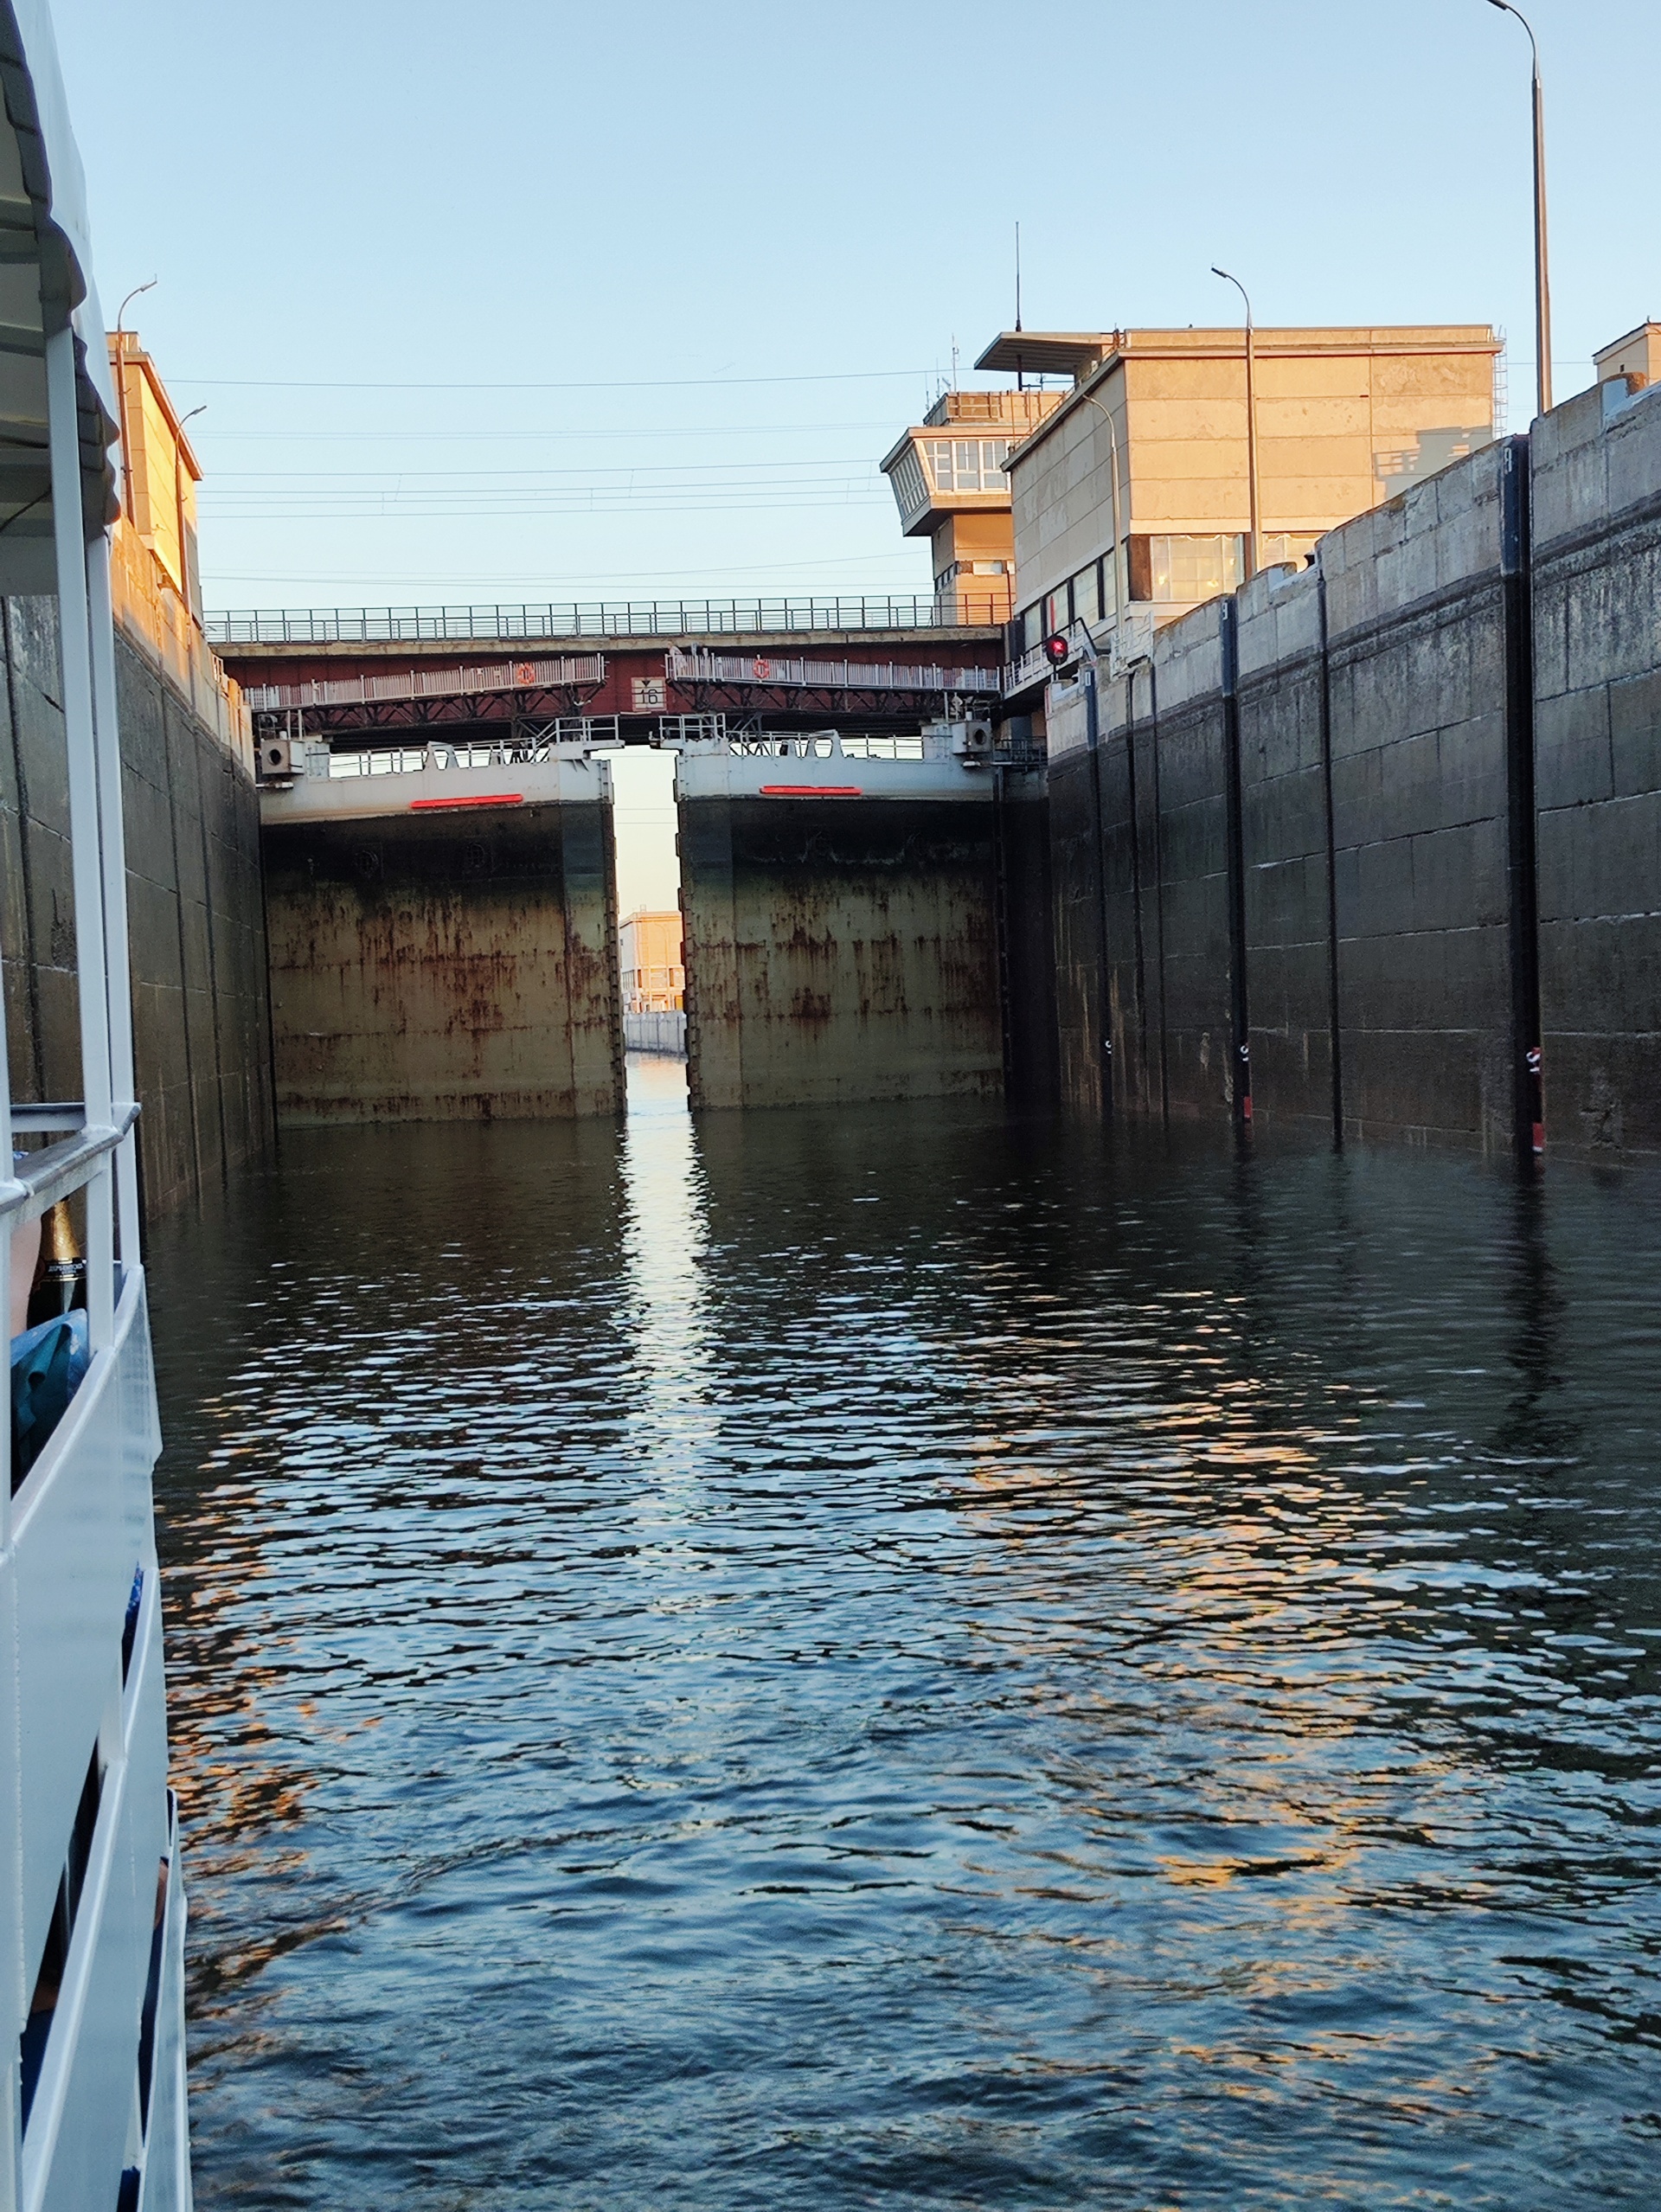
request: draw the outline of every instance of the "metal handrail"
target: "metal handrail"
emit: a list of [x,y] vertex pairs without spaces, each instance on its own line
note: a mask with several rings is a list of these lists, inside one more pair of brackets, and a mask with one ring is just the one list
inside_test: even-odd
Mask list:
[[792,688],[959,693],[998,691],[1000,677],[997,669],[932,667],[721,655],[701,647],[685,651],[672,647],[665,654],[665,675],[671,683],[681,685],[701,682],[765,685],[775,688]]
[[[79,1111],[83,1123],[71,1134],[35,1153],[14,1161],[14,1176],[0,1181],[0,1223],[14,1228],[46,1212],[52,1205],[89,1183],[105,1158],[116,1151],[138,1119],[140,1106],[132,1102],[116,1109],[110,1125],[86,1125],[84,1107],[55,1106],[48,1110],[59,1116]],[[13,1110],[15,1126],[27,1126]]]
[[600,685],[606,672],[604,655],[587,654],[548,659],[510,661],[483,666],[394,670],[389,673],[362,673],[343,678],[312,679],[300,683],[246,686],[242,695],[250,711],[274,711],[316,707],[394,702],[440,697],[553,689],[573,685]]
[[1008,617],[1008,592],[990,592],[979,599],[954,590],[940,594],[791,597],[484,606],[222,611],[205,617],[206,635],[215,646],[446,640],[758,633],[793,634],[806,631],[1002,628]]

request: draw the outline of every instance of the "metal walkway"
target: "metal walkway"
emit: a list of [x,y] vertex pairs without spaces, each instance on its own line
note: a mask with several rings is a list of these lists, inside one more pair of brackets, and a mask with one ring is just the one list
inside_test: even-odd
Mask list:
[[557,638],[766,634],[784,636],[824,632],[917,630],[985,631],[998,629],[1010,619],[1008,590],[967,600],[960,593],[694,599],[386,608],[285,609],[218,612],[205,616],[207,638],[217,646]]

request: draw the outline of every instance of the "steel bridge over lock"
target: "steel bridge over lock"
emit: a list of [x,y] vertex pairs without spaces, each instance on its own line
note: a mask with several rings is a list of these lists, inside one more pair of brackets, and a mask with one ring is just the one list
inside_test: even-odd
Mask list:
[[622,1105],[623,1056],[609,754],[636,744],[675,753],[690,1093],[699,1108],[1020,1091],[1054,1055],[1032,1029],[1049,1004],[1043,775],[1023,725],[998,724],[1005,634],[997,623],[943,622],[931,600],[638,605],[582,627],[574,609],[219,617],[215,639],[253,716],[262,779],[267,917],[279,1110],[289,1122],[612,1114]]
[[961,606],[926,599],[862,599],[599,603],[591,606],[255,612],[209,616],[208,634],[228,671],[242,687],[258,739],[356,741],[414,730],[471,731],[484,738],[574,716],[614,720],[620,743],[646,743],[664,715],[722,713],[735,725],[914,732],[966,701],[995,702],[1002,692],[1004,632],[991,599],[984,623],[963,621]]

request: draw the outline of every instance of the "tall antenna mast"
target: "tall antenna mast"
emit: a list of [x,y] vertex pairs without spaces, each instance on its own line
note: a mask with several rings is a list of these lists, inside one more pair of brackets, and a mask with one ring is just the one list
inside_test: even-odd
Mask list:
[[[1020,224],[1017,219],[1014,225],[1015,247],[1015,330],[1018,334],[1023,330],[1020,239]],[[1017,356],[1017,391],[1024,389],[1022,362]]]

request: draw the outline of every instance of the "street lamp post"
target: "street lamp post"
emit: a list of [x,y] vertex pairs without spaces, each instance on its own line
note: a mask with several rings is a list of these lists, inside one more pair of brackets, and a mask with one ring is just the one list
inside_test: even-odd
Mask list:
[[1254,325],[1250,298],[1241,279],[1213,265],[1212,273],[1235,285],[1241,294],[1245,310],[1245,347],[1249,529],[1245,574],[1247,581],[1255,575],[1259,567],[1260,523],[1258,450],[1254,381]]
[[[133,503],[128,451],[128,433],[126,393],[126,371],[124,350],[118,343],[114,373],[116,380],[121,452],[122,489],[121,497],[123,512],[129,523],[134,520]],[[125,335],[125,314],[133,300],[156,286],[159,279],[154,278],[131,289],[120,303],[115,331],[118,341]]]
[[1543,118],[1543,99],[1537,41],[1528,20],[1510,0],[1490,0],[1496,8],[1516,17],[1529,36],[1532,60],[1532,103],[1537,391],[1538,414],[1544,414],[1552,407],[1551,334]]

